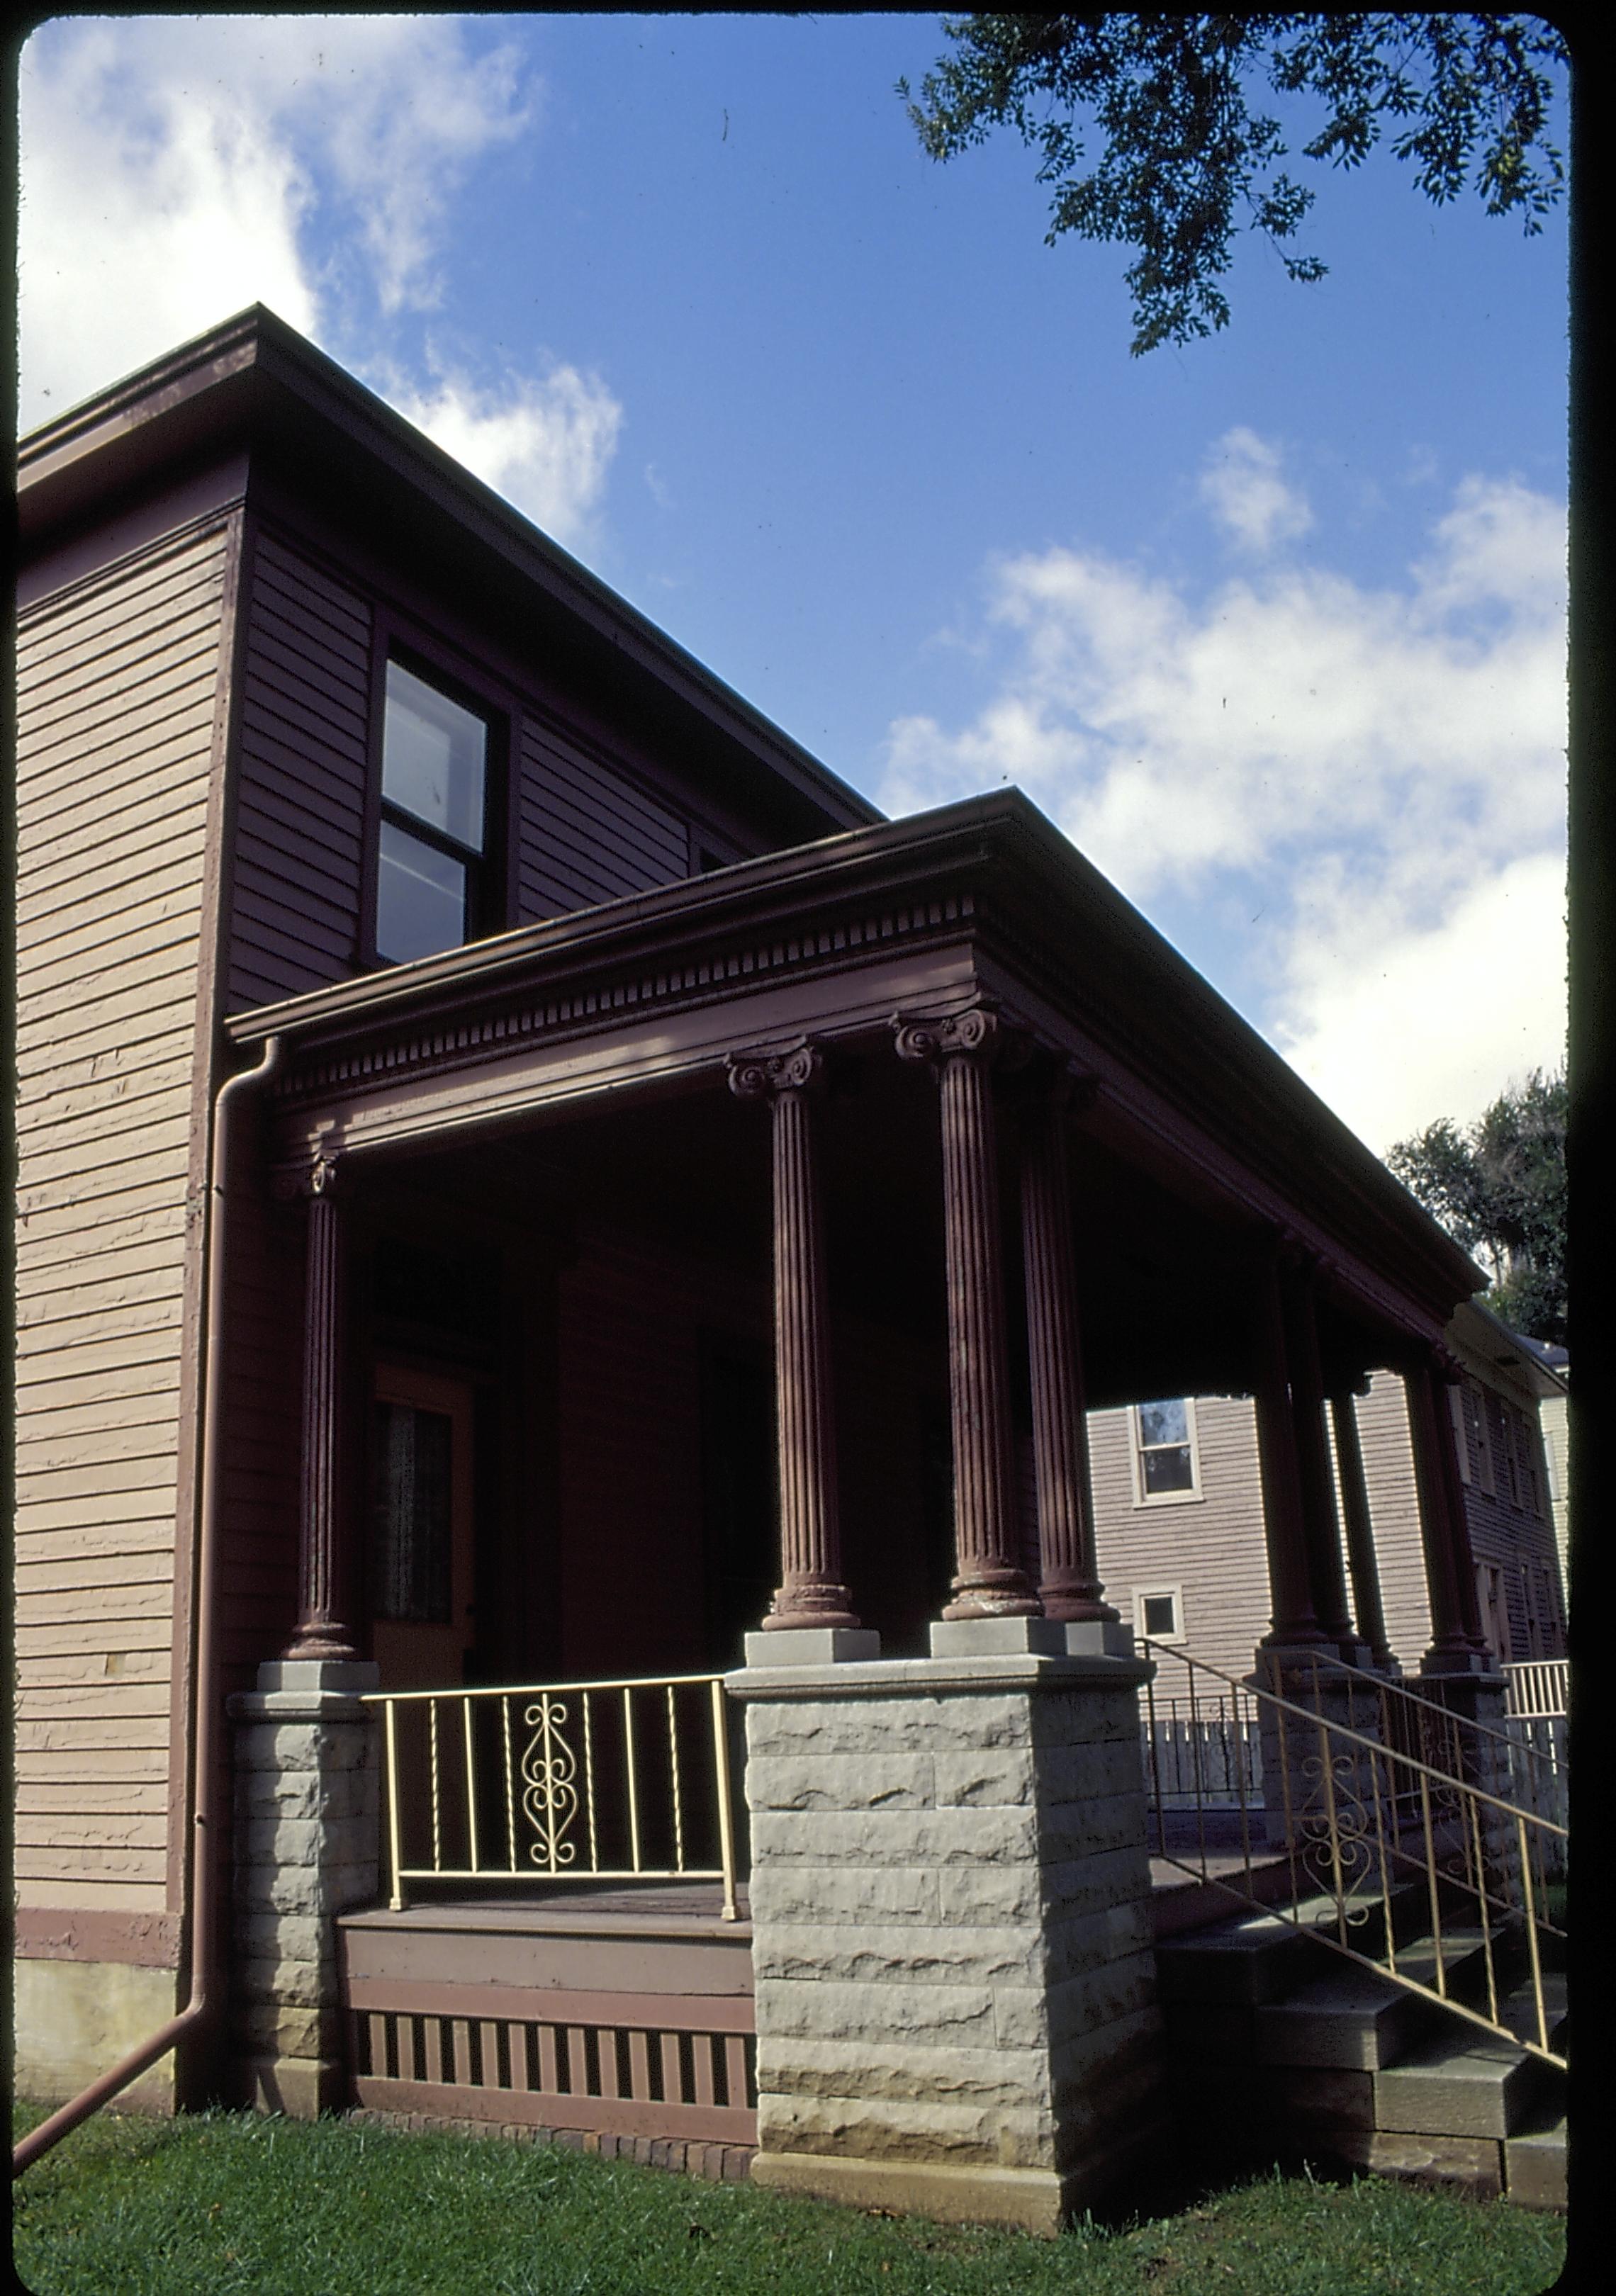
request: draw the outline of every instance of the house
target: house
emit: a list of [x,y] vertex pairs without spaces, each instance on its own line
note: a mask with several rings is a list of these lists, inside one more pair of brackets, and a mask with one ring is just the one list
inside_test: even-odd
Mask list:
[[[1125,1621],[1157,1646],[1159,1695],[1185,1695],[1169,1655],[1175,1644],[1235,1676],[1244,1671],[1268,1619],[1261,1540],[1262,1505],[1253,1405],[1250,1398],[1207,1396],[1152,1401],[1091,1414],[1088,1431],[1099,1573]],[[1457,1308],[1445,1336],[1464,1377],[1448,1389],[1484,1636],[1501,1667],[1565,1656],[1565,1604],[1546,1436],[1538,1414],[1564,1400],[1563,1383],[1534,1349],[1474,1300]],[[1355,1412],[1383,1614],[1380,1625],[1358,1618],[1358,1641],[1411,1673],[1431,1636],[1407,1408],[1400,1382],[1377,1371]],[[1337,1513],[1345,1515],[1341,1459],[1332,1445]]]
[[[779,2185],[1047,2226],[1160,2144],[1166,2119],[1136,1706],[1148,1670],[1097,1584],[1084,1415],[1169,1396],[1252,1396],[1272,1655],[1352,1647],[1324,1420],[1390,1367],[1407,1393],[1431,1626],[1421,1676],[1459,1710],[1496,1695],[1447,1397],[1462,1371],[1446,1334],[1481,1275],[1385,1170],[1069,843],[1014,791],[892,823],[283,323],[255,308],[44,427],[21,450],[16,2077],[22,2094],[249,2098],[303,2112],[349,2101],[715,2152]],[[726,1779],[744,1760],[750,1891]],[[1017,1501],[1018,1443],[1029,1466],[1033,1554]]]

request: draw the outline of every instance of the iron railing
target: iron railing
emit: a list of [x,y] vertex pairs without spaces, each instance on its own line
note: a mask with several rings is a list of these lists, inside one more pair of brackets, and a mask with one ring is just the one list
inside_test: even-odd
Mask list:
[[[1201,1793],[1192,1811],[1171,1806],[1153,1763],[1149,1783],[1152,1856],[1294,1927],[1341,1954],[1561,2069],[1566,2059],[1552,2044],[1544,1968],[1563,1952],[1564,1931],[1552,1917],[1551,1874],[1563,1870],[1565,1827],[1453,1771],[1440,1768],[1397,1742],[1395,1702],[1355,1713],[1362,1725],[1391,1715],[1393,1732],[1353,1726],[1329,1713],[1325,1695],[1310,1705],[1252,1679],[1243,1681],[1172,1647],[1161,1655],[1186,1669],[1191,1713],[1223,1704],[1230,1718],[1234,1811]],[[1502,2016],[1505,1993],[1522,1963],[1530,1992],[1530,2031],[1523,2034]],[[1259,1791],[1241,1751],[1255,1738],[1261,1746],[1265,1784]],[[1343,1706],[1354,1685],[1332,1684],[1327,1663],[1319,1678]],[[1147,1745],[1156,1747],[1153,1683],[1147,1682]],[[1153,1658],[1157,1646],[1141,1637],[1141,1650]]]
[[719,1675],[370,1693],[382,1716],[390,1906],[401,1910],[406,1882],[556,1883],[577,1880],[701,1880],[723,1883],[723,1919],[737,1917],[736,1828],[725,1693]]
[[1286,1657],[1283,1667],[1292,1693],[1319,1710],[1325,1693],[1335,1702],[1335,1718],[1401,1749],[1406,1754],[1456,1778],[1494,1787],[1508,1800],[1563,1828],[1569,1822],[1568,1775],[1564,1718],[1539,1718],[1511,1710],[1507,1668],[1502,1726],[1489,1724],[1411,1687],[1407,1682],[1359,1669],[1335,1653]]

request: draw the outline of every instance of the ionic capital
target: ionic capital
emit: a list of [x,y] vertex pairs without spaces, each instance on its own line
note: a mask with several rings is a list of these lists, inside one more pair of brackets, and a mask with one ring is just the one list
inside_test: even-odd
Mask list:
[[776,1053],[757,1052],[728,1055],[726,1063],[729,1088],[738,1099],[773,1098],[783,1092],[816,1093],[823,1088],[827,1075],[827,1061],[822,1047],[806,1037]]
[[323,1144],[308,1160],[294,1166],[279,1168],[270,1177],[271,1194],[280,1201],[324,1200],[329,1201],[346,1193],[346,1160],[332,1147]]
[[1021,1062],[1031,1054],[1031,1040],[1023,1030],[1008,1021],[995,1004],[980,998],[960,1012],[938,1018],[894,1015],[890,1022],[899,1058],[931,1064],[962,1055],[979,1062],[984,1067]]

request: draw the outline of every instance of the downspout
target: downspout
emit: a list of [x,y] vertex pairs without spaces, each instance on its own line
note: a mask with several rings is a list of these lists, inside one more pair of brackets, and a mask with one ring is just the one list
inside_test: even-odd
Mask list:
[[204,1343],[206,1366],[202,1417],[202,1484],[194,1582],[194,1611],[197,1625],[193,1685],[192,1742],[194,1750],[188,1993],[185,2006],[149,2038],[21,2140],[12,2151],[13,2178],[171,2050],[213,2011],[217,1976],[214,1962],[216,1870],[214,1796],[218,1724],[215,1690],[215,1594],[221,1468],[220,1427],[225,1352],[222,1342],[226,1292],[226,1193],[231,1114],[235,1105],[270,1080],[279,1067],[284,1041],[278,1034],[267,1039],[258,1066],[227,1078],[216,1095],[209,1157],[206,1243],[208,1264]]

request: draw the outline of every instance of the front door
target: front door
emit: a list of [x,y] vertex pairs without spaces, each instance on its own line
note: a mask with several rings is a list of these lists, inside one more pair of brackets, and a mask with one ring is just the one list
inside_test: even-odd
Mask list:
[[450,1687],[461,1685],[473,1634],[472,1390],[467,1382],[447,1376],[384,1365],[377,1369],[373,1409],[373,1469],[370,1570],[373,1650],[382,1690]]

